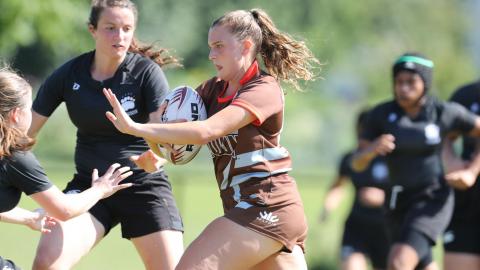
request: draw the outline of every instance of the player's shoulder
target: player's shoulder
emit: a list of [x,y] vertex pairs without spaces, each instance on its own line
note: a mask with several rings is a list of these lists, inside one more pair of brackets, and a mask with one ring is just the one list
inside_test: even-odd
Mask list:
[[480,87],[480,81],[476,81],[471,83],[465,84],[456,89],[452,95],[450,99],[450,100],[457,101],[461,101],[470,99],[474,96],[478,96],[479,95]]
[[64,77],[68,76],[72,74],[76,74],[80,73],[82,68],[83,69],[88,68],[88,62],[92,60],[94,55],[94,51],[90,51],[77,56],[73,58],[72,58],[60,66],[56,69],[54,71],[51,76],[59,76]]
[[142,55],[138,53],[128,52],[126,56],[125,63],[125,67],[132,72],[140,74],[141,73],[148,72],[152,72],[152,70],[156,69],[160,70],[161,69],[159,65],[151,59],[149,57]]

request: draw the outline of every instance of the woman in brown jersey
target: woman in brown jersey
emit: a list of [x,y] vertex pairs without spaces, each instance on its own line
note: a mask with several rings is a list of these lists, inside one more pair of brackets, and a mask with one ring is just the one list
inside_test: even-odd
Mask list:
[[[311,80],[315,77],[311,69],[319,62],[304,44],[277,30],[268,15],[263,10],[255,9],[250,11],[238,10],[227,13],[215,21],[209,30],[208,41],[210,49],[209,58],[216,67],[217,76],[201,84],[197,89],[206,105],[209,118],[203,121],[163,124],[141,124],[133,122],[125,112],[111,90],[105,88],[104,92],[115,113],[107,112],[107,116],[119,131],[147,139],[152,142],[166,142],[176,144],[208,144],[212,155],[225,214],[211,222],[198,238],[190,244],[176,269],[307,269],[303,251],[307,226],[302,203],[294,180],[287,174],[291,169],[290,154],[278,143],[283,123],[284,96],[278,81],[283,80],[291,83],[298,89],[297,79]],[[257,55],[261,56],[268,73],[261,71],[256,59]]]

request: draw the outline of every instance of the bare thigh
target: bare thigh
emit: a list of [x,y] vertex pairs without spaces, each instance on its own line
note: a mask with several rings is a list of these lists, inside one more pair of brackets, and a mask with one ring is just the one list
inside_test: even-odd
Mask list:
[[65,222],[60,222],[53,228],[51,233],[43,234],[38,245],[35,259],[33,265],[33,269],[70,269],[98,243],[104,237],[105,229],[101,223],[89,213],[86,213],[71,219]]
[[307,266],[304,255],[302,250],[299,246],[295,246],[292,253],[283,252],[279,252],[272,255],[263,261],[251,268],[251,270],[262,270],[266,269],[273,270],[292,269],[301,270],[307,270]]
[[444,269],[447,270],[468,269],[471,270],[480,270],[480,256],[478,255],[468,253],[454,252],[446,252],[444,256]]
[[220,217],[210,223],[200,235],[189,245],[181,259],[176,269],[179,270],[219,269],[240,270],[248,269],[261,262],[273,254],[278,252],[282,247],[281,243],[266,236],[243,227],[224,217]]
[[144,236],[133,238],[131,240],[140,255],[147,270],[159,269],[163,269],[167,270],[171,269],[173,270],[178,263],[183,253],[183,233],[179,231],[165,230],[149,234]]

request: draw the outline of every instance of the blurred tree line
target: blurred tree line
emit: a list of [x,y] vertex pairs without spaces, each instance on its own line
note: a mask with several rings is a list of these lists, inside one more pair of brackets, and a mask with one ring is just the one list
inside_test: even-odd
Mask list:
[[[391,65],[395,58],[406,51],[420,51],[435,61],[434,80],[438,95],[445,99],[459,85],[475,79],[478,72],[475,68],[473,40],[475,35],[473,9],[479,5],[473,0],[405,0],[401,1],[375,0],[358,1],[354,0],[299,0],[295,1],[279,0],[260,1],[206,0],[201,1],[187,0],[180,1],[168,0],[134,0],[139,9],[137,36],[143,41],[172,49],[174,54],[182,59],[185,68],[167,71],[171,86],[185,82],[196,85],[214,74],[208,62],[207,34],[211,22],[227,11],[237,9],[263,8],[269,13],[280,29],[305,40],[323,64],[319,80],[304,86],[306,93],[298,94],[287,91],[287,120],[283,142],[303,164],[332,164],[332,158],[353,144],[353,115],[362,107],[391,97]],[[78,54],[94,47],[87,29],[90,0],[0,0],[0,58],[11,63],[37,85],[57,66]]]

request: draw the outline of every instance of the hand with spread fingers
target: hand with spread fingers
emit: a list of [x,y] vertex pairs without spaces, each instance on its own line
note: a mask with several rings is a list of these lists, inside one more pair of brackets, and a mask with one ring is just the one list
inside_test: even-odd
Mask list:
[[103,88],[103,92],[113,109],[113,113],[109,111],[106,112],[106,116],[114,125],[120,132],[133,135],[133,128],[136,123],[131,119],[125,111],[114,93],[109,89]]
[[123,180],[129,176],[132,175],[132,171],[130,171],[130,167],[125,166],[120,168],[120,164],[116,163],[110,166],[103,176],[99,177],[98,174],[98,170],[94,168],[92,175],[92,186],[101,190],[104,198],[108,197],[120,190],[132,186],[132,183],[118,184]]

